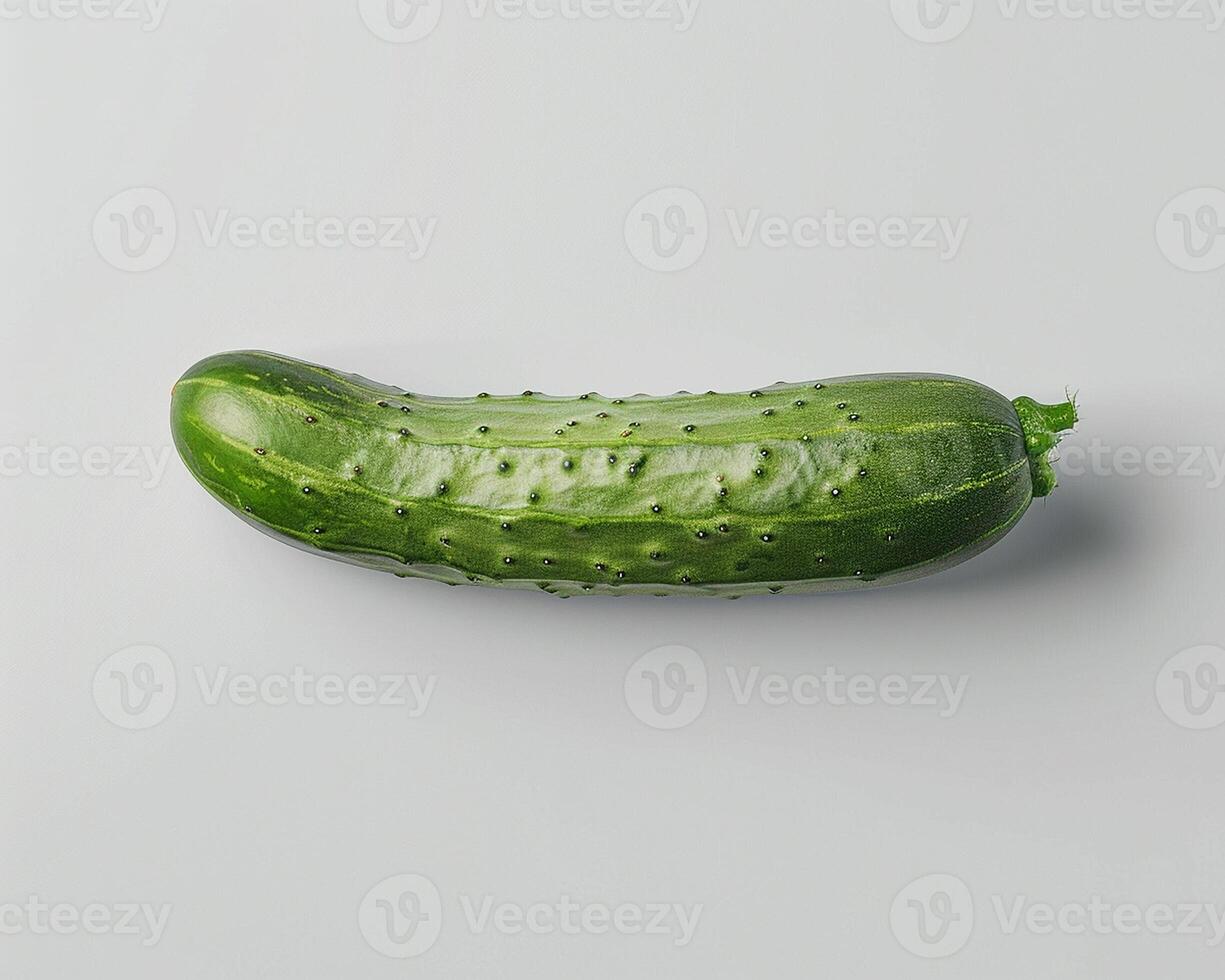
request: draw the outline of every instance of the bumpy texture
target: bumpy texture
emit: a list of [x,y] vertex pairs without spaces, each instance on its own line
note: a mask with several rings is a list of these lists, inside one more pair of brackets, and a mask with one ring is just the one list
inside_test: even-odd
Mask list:
[[437,398],[263,352],[233,352],[206,359],[188,371],[173,389],[172,430],[179,453],[199,483],[250,523],[287,542],[349,562],[443,582],[538,588],[560,595],[603,593],[742,595],[760,592],[820,591],[896,582],[945,568],[980,552],[1013,528],[1035,496],[1049,492],[1054,482],[1045,456],[1075,420],[1073,405],[1043,406],[1029,399],[1010,400],[974,382],[944,376],[888,375],[771,386],[754,392],[612,399],[593,394],[564,399],[530,392],[510,397]]

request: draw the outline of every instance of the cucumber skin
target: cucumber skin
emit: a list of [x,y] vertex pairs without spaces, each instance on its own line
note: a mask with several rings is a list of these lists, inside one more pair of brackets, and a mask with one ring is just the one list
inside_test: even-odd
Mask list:
[[[1036,493],[1050,491],[1045,457],[1057,436],[1024,424],[1009,399],[972,381],[936,375],[881,375],[772,386],[755,392],[610,399],[594,394],[564,399],[532,393],[509,397],[440,398],[420,395],[273,354],[242,350],[206,358],[181,377],[172,395],[171,426],[176,447],[193,476],[214,496],[254,526],[290,544],[350,563],[449,583],[534,588],[562,596],[595,594],[720,595],[841,590],[896,583],[948,568],[988,548],[1016,525]],[[1068,405],[1058,407],[1060,424],[1075,421]]]

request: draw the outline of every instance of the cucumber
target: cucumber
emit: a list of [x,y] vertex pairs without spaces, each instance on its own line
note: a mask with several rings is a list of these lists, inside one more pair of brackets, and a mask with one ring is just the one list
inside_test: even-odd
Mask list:
[[1047,456],[1077,419],[1073,402],[1051,405],[1005,397],[970,380],[934,375],[881,375],[772,386],[755,391],[609,399],[595,393],[562,399],[528,391],[516,396],[430,397],[269,353],[244,351],[221,354],[196,363],[176,384],[172,398],[172,436],[189,471],[211,494],[249,523],[290,544],[354,564],[455,584],[538,588],[561,596],[629,593],[716,595],[838,590],[895,583],[947,568],[990,547],[1017,523],[1034,497],[1050,493],[1056,481]]

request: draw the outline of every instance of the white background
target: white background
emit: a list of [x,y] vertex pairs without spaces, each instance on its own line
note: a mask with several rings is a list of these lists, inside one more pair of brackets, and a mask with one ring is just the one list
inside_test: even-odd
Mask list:
[[[1225,35],[1206,0],[1199,20],[1163,19],[1161,3],[1046,8],[933,0],[924,33],[914,0],[701,2],[686,25],[577,6],[577,19],[448,6],[426,35],[398,44],[380,5],[174,1],[153,17],[6,0],[0,22],[3,680],[0,680],[0,975],[15,977],[1218,977],[1225,944],[1143,925],[1137,934],[1008,933],[994,906],[1037,903],[1225,906],[1222,309],[1225,309]],[[1010,395],[1081,392],[1081,431],[1066,443],[1063,484],[1001,544],[966,566],[892,591],[739,601],[621,599],[564,601],[401,580],[300,554],[254,533],[222,510],[168,457],[167,396],[178,374],[207,353],[261,347],[437,394],[733,389],[852,373],[935,370],[980,380]],[[209,702],[219,669],[256,676],[413,674],[434,684],[428,707]],[[673,936],[524,931],[469,924],[463,902],[702,907],[690,942]],[[746,245],[735,236],[746,217],[935,218],[968,224],[956,254],[869,240],[865,247]],[[422,255],[410,248],[209,243],[217,216],[413,219],[436,230]],[[862,675],[877,693],[862,704],[738,702],[727,673]],[[129,903],[171,907],[159,941],[71,928],[72,910]],[[969,679],[953,712],[883,701],[887,677]],[[694,688],[678,727],[662,730],[643,697],[643,669],[666,679],[674,663]],[[650,252],[643,207],[683,217],[685,269]],[[413,890],[431,920],[414,945],[378,935],[384,911]],[[23,911],[30,897],[67,908],[58,930]],[[154,693],[143,713],[117,700],[121,682]],[[1199,464],[1163,466],[1162,448],[1197,447]],[[426,3],[406,33],[424,33],[438,12]]]

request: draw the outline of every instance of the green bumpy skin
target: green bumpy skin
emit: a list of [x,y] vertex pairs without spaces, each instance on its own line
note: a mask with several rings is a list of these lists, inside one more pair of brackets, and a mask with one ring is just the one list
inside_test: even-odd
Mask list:
[[594,394],[562,399],[529,392],[511,397],[442,398],[422,395],[269,353],[244,351],[214,355],[191,368],[174,387],[171,416],[174,441],[191,474],[215,497],[252,525],[292,545],[355,564],[445,582],[539,589],[562,596],[592,594],[721,595],[837,590],[895,583],[950,567],[988,548],[1016,524],[1032,501],[1055,486],[1047,456],[1077,418],[1072,402],[1046,407],[1030,399],[1010,400],[970,380],[930,375],[882,375],[773,386],[752,392],[610,399]]

